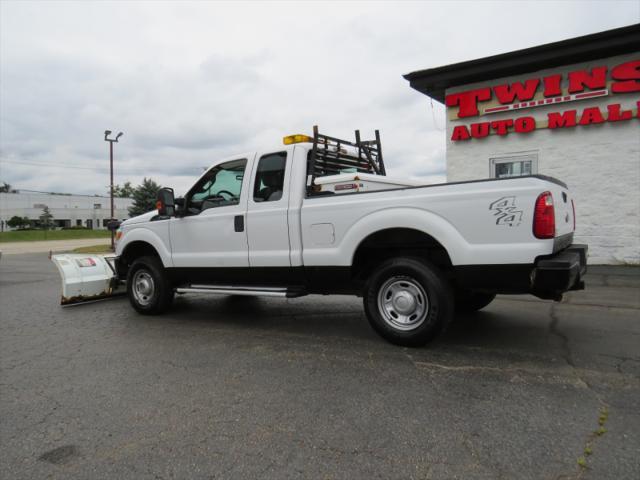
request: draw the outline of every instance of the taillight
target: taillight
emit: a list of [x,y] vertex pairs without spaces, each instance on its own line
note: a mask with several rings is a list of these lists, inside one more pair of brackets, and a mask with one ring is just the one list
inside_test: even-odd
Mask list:
[[552,193],[547,191],[539,195],[535,204],[533,228],[533,233],[536,238],[543,239],[554,238],[555,234],[555,217]]
[[573,198],[571,201],[572,205],[573,221],[573,231],[575,231],[576,227],[576,221],[575,206]]

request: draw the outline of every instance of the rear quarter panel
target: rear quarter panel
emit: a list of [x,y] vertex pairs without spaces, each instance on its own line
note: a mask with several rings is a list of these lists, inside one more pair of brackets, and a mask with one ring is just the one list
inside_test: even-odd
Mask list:
[[[513,264],[531,264],[537,256],[553,253],[553,239],[541,240],[533,236],[533,214],[536,197],[541,193],[548,190],[561,195],[555,184],[538,178],[525,177],[505,180],[473,182],[348,195],[319,197],[307,199],[303,202],[301,217],[304,250],[303,257],[305,265],[350,265],[357,246],[369,235],[385,228],[413,228],[431,235],[446,248],[454,265]],[[319,224],[331,224],[333,231],[333,242],[328,242],[326,232],[321,239],[313,234]]]

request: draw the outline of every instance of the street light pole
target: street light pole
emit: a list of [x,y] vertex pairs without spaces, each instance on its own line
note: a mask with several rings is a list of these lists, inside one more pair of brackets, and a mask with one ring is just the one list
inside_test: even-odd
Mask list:
[[[114,222],[114,184],[113,161],[113,144],[118,142],[119,138],[124,134],[120,132],[116,135],[115,139],[108,138],[112,132],[109,130],[105,130],[104,135],[104,140],[110,143],[110,148],[110,222]],[[114,240],[115,232],[111,229],[111,250],[114,251],[115,249],[115,244]]]

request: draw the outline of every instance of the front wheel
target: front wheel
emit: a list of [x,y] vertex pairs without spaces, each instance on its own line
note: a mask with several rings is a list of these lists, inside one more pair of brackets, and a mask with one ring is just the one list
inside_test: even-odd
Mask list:
[[166,276],[161,261],[156,257],[146,256],[135,260],[129,269],[127,279],[127,293],[131,304],[135,310],[142,314],[149,314],[153,315],[162,313],[168,309],[172,302],[174,294],[173,290]]
[[367,317],[374,330],[389,342],[399,345],[413,347],[422,346],[443,331],[453,316],[453,298],[449,284],[438,269],[425,261],[411,258],[395,258],[382,263],[371,276],[364,293],[364,306]]

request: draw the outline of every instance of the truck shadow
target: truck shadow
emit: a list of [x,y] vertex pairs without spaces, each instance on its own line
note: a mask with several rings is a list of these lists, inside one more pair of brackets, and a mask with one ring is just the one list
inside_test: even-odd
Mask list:
[[[378,343],[387,343],[373,331],[365,316],[360,299],[345,297],[335,301],[336,297],[307,297],[290,301],[279,299],[237,296],[219,297],[186,297],[177,299],[167,317],[178,321],[242,331],[244,336],[252,332],[277,331],[285,335],[307,336],[311,340],[321,342],[341,337],[351,342]],[[527,310],[509,312],[487,310],[470,314],[459,313],[445,332],[422,349],[427,350],[445,349],[453,347],[464,347],[516,350],[548,350],[549,338],[547,309],[529,301]]]
[[244,335],[254,330],[258,332],[267,330],[280,332],[284,335],[293,334],[299,337],[307,335],[311,338],[318,339],[341,336],[350,340],[359,339],[379,339],[369,326],[359,300],[344,302],[332,302],[325,297],[290,300],[240,296],[202,297],[177,298],[167,317],[185,322],[232,329],[242,330]]

